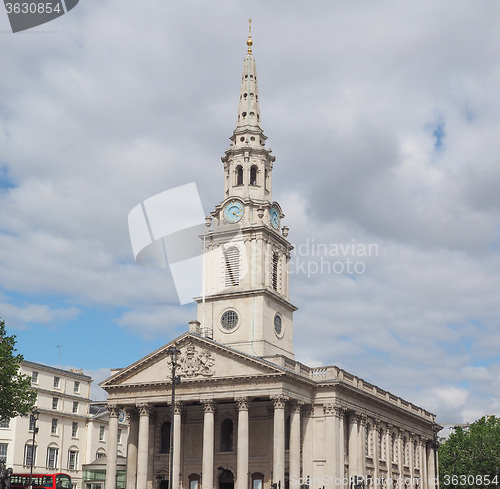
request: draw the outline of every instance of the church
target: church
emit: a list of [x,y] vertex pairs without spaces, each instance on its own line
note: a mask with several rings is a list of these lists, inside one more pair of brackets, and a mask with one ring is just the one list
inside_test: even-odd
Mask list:
[[[116,489],[118,413],[124,409],[130,422],[127,452],[126,489],[287,489],[300,486],[315,489],[331,487],[346,489],[375,487],[406,489],[432,489],[436,486],[437,461],[435,449],[436,424],[435,415],[335,366],[311,368],[295,360],[293,348],[293,315],[296,310],[289,297],[289,266],[291,246],[280,205],[272,199],[274,157],[266,146],[266,137],[261,127],[256,67],[250,34],[243,66],[236,128],[232,134],[230,147],[222,157],[224,185],[222,200],[207,219],[203,241],[203,290],[198,302],[197,320],[191,321],[186,333],[129,366],[116,371],[100,385],[108,392],[109,430],[106,489]],[[172,382],[172,362],[181,383]],[[177,360],[170,360],[173,345],[179,352]],[[172,387],[176,398],[172,404]]]

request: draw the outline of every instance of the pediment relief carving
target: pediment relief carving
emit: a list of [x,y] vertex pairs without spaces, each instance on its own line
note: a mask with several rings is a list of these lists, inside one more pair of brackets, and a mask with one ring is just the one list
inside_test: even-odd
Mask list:
[[[215,357],[212,352],[204,348],[195,346],[193,342],[189,341],[186,347],[182,352],[177,361],[178,366],[176,371],[179,375],[184,376],[189,378],[198,376],[209,377],[213,376],[215,372]],[[171,370],[172,364],[170,360],[167,367]]]

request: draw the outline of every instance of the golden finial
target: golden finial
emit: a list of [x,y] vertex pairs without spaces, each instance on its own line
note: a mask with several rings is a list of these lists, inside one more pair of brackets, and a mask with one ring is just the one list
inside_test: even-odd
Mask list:
[[251,38],[251,23],[252,21],[250,17],[249,22],[249,33],[247,42],[248,48],[248,53],[252,53],[252,51],[251,47],[253,43],[253,42]]

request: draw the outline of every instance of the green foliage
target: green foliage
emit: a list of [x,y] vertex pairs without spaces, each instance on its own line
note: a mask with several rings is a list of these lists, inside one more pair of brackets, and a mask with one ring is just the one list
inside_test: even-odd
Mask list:
[[31,378],[27,375],[21,374],[19,370],[23,357],[19,354],[15,355],[16,350],[15,345],[16,344],[15,335],[7,336],[4,321],[0,319],[0,419],[5,418],[10,418],[20,415],[27,415],[32,410],[36,400],[36,392],[31,389]]
[[471,489],[500,487],[500,418],[492,416],[479,419],[466,428],[457,427],[455,432],[439,447],[439,459],[440,487],[445,489],[450,488]]

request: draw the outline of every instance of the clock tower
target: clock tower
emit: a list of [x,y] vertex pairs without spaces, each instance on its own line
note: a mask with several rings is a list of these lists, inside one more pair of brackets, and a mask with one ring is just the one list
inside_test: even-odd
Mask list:
[[272,200],[272,172],[275,158],[266,147],[266,138],[261,126],[256,67],[252,49],[252,41],[250,33],[247,41],[248,51],[244,59],[236,127],[230,139],[230,147],[222,158],[224,166],[224,199],[211,214],[211,219],[207,219],[207,229],[203,237],[203,286],[202,297],[198,298],[198,318],[203,335],[251,355],[271,358],[279,354],[293,359],[293,312],[297,309],[289,302],[289,261],[292,248],[287,239],[288,229],[281,221],[284,217],[280,205]]

